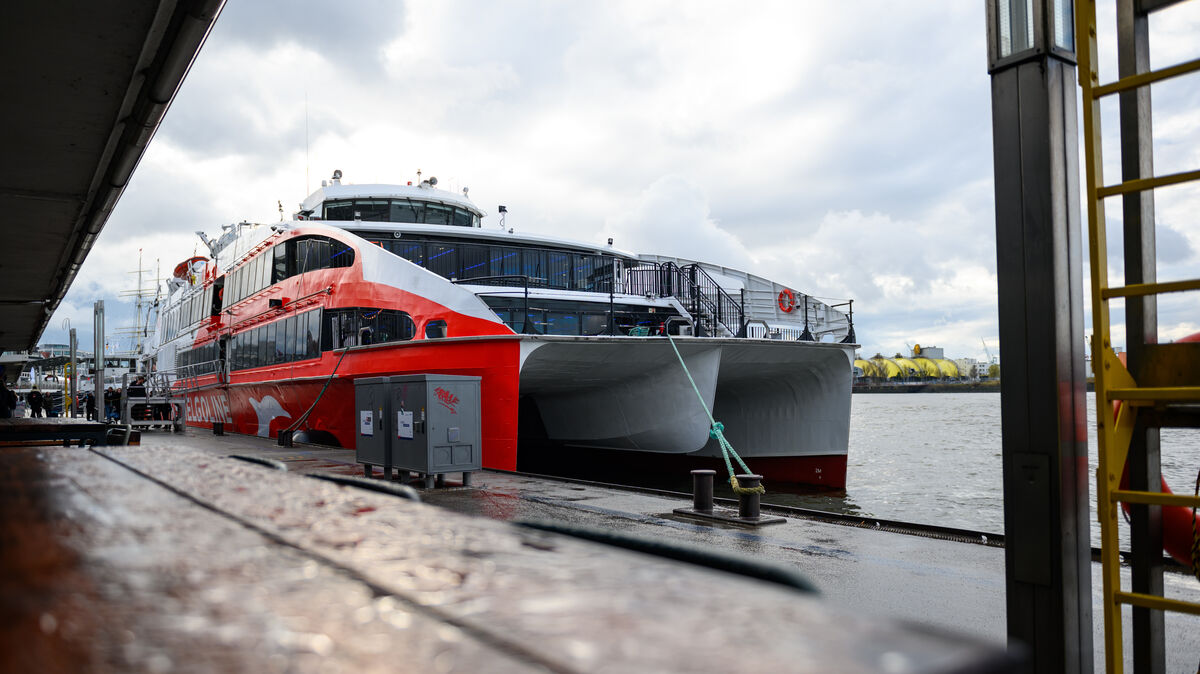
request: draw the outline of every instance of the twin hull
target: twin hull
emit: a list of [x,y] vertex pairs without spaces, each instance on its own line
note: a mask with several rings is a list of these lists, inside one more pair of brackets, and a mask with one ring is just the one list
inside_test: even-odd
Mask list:
[[[385,375],[435,373],[480,376],[484,466],[511,471],[517,468],[518,401],[526,396],[537,405],[548,439],[564,445],[699,457],[721,457],[718,443],[709,437],[709,420],[696,392],[725,428],[725,436],[753,469],[776,481],[844,488],[849,427],[852,345],[745,339],[675,338],[675,342],[691,376],[690,382],[669,342],[661,337],[567,337],[508,335],[423,340],[350,348],[304,425],[312,439],[354,448],[356,441],[353,378]],[[188,394],[188,424],[207,427],[220,420],[240,433],[272,437],[302,416],[325,387],[328,375],[307,376],[298,368],[282,365],[262,371],[260,381],[205,387]],[[342,354],[330,352],[322,357],[329,361],[327,373]]]

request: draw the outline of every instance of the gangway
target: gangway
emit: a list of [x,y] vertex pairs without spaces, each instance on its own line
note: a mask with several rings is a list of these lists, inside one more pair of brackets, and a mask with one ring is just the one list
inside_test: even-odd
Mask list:
[[[1095,0],[1080,0],[1075,20],[1082,93],[1093,329],[1092,344],[1098,431],[1097,507],[1100,523],[1106,670],[1111,673],[1123,672],[1122,606],[1129,604],[1134,612],[1134,664],[1137,671],[1160,670],[1151,652],[1162,652],[1163,630],[1160,610],[1200,615],[1200,604],[1162,597],[1161,567],[1157,583],[1134,563],[1134,590],[1121,589],[1118,531],[1120,503],[1146,507],[1179,506],[1200,507],[1200,497],[1158,492],[1159,474],[1147,474],[1142,480],[1149,488],[1122,488],[1122,477],[1128,459],[1157,467],[1157,461],[1146,462],[1147,452],[1157,452],[1140,429],[1200,426],[1200,343],[1157,344],[1156,295],[1200,290],[1200,279],[1157,283],[1153,230],[1153,189],[1200,180],[1200,170],[1155,176],[1150,155],[1152,110],[1148,85],[1200,70],[1200,59],[1157,70],[1149,70],[1148,15],[1180,0],[1117,0],[1119,79],[1101,86],[1098,68]],[[1105,185],[1101,152],[1101,99],[1114,94],[1121,94],[1121,138],[1123,181]],[[1123,196],[1125,237],[1125,286],[1110,286],[1104,199]],[[1110,301],[1123,299],[1129,326],[1126,337],[1129,367],[1121,362],[1111,344]],[[1152,536],[1134,535],[1132,545],[1134,558],[1161,557],[1161,549],[1150,550]],[[1200,579],[1200,562],[1194,545],[1191,563]],[[1119,412],[1111,411],[1119,401]]]
[[[143,375],[127,373],[123,374],[120,407],[121,423],[134,427],[170,426],[173,432],[182,432],[186,423],[187,409],[187,394],[203,387],[198,381],[202,375],[218,373],[218,380],[223,379],[224,362],[219,360],[151,372]],[[146,379],[131,392],[131,386],[138,377]]]

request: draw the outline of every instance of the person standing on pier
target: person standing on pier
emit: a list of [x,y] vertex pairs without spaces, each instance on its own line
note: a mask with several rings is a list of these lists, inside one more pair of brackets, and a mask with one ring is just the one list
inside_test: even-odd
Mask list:
[[94,393],[90,391],[85,394],[84,402],[85,412],[87,420],[92,421],[96,420],[96,399]]
[[6,381],[0,376],[0,418],[12,418],[14,415],[14,411],[17,405],[17,401],[15,393],[7,387]]
[[26,399],[31,411],[31,418],[38,418],[42,417],[43,401],[43,397],[41,393],[37,388],[34,388],[27,394]]

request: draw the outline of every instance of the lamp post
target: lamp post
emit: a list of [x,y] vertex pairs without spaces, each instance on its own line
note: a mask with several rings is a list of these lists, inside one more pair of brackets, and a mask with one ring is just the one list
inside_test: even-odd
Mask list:
[[1093,668],[1091,571],[1084,354],[1081,223],[1080,219],[1074,18],[1073,0],[986,0],[989,72],[992,86],[998,293],[1002,361],[1005,365],[1001,386],[1007,624],[1009,640],[1030,648],[1035,672],[1091,672]]

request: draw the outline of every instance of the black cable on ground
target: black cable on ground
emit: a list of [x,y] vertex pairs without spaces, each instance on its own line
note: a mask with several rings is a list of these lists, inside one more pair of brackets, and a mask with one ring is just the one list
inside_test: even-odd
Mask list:
[[514,525],[573,537],[722,571],[786,586],[797,591],[815,594],[819,591],[809,579],[788,566],[764,560],[760,560],[703,547],[639,536],[602,529],[563,524],[554,521],[538,520],[514,520]]
[[287,467],[283,462],[267,458],[255,456],[232,454],[226,458],[234,459],[259,465],[277,470],[287,472]]
[[392,483],[387,481],[370,479],[363,477],[313,473],[305,475],[307,477],[334,483],[342,486],[353,487],[394,496],[417,502],[421,501],[419,493],[410,486]]

